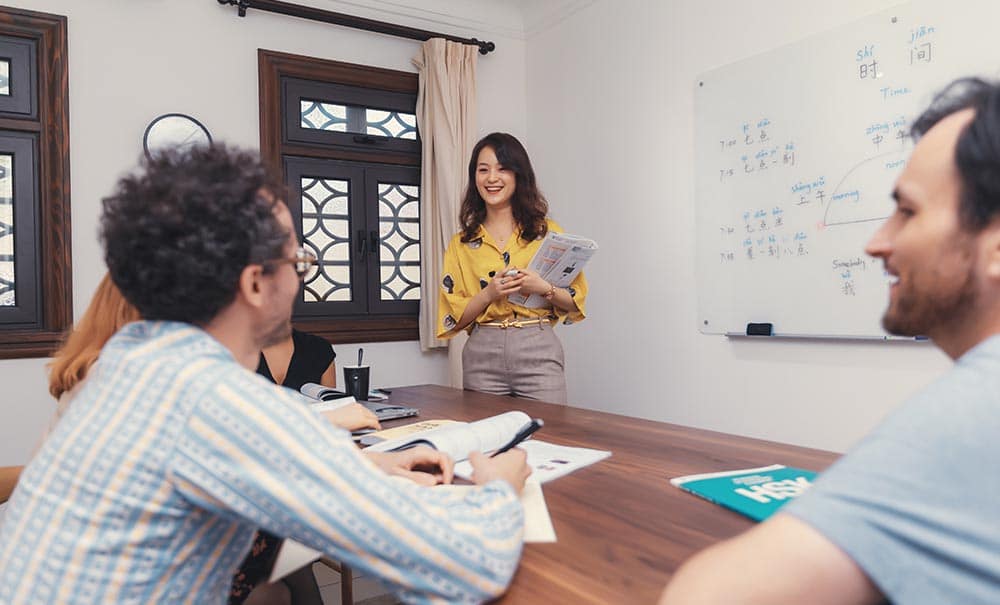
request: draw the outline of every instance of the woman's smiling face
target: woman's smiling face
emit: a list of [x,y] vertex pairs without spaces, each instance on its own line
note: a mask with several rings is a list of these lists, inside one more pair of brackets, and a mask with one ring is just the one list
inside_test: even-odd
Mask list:
[[508,206],[516,188],[516,176],[514,172],[504,167],[497,159],[494,148],[487,146],[482,148],[477,159],[476,176],[476,184],[479,194],[488,208],[499,208]]

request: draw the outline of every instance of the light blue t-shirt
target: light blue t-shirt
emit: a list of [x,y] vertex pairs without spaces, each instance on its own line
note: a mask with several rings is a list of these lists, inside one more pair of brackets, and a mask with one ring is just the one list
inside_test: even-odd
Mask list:
[[811,525],[846,552],[893,603],[902,604],[1000,604],[1000,335],[985,340],[960,358],[952,370],[902,405],[860,443],[822,475],[808,492],[782,510]]

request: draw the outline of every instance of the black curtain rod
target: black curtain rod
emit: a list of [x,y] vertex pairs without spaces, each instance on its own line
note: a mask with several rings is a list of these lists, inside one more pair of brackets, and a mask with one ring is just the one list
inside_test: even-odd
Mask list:
[[495,43],[488,41],[481,41],[474,38],[470,39],[432,32],[325,10],[274,0],[217,0],[220,4],[237,6],[238,17],[245,17],[248,9],[255,9],[358,29],[411,39],[425,41],[432,38],[442,38],[460,43],[478,46],[480,54],[486,55],[495,49]]

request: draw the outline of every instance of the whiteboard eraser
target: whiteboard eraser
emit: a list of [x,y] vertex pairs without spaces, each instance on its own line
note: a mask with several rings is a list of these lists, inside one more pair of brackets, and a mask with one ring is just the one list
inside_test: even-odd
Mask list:
[[748,323],[746,327],[746,336],[769,336],[773,335],[773,323]]

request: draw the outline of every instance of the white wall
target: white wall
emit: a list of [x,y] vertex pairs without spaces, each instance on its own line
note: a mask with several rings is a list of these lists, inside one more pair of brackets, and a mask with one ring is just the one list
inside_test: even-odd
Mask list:
[[553,27],[530,36],[527,43],[528,147],[555,218],[569,231],[593,237],[602,248],[588,269],[591,291],[586,322],[559,330],[566,346],[571,400],[579,406],[841,451],[867,432],[888,410],[948,367],[948,360],[930,345],[829,341],[749,341],[702,335],[696,330],[695,233],[692,85],[699,73],[838,26],[899,3],[891,0],[855,0],[836,2],[785,0],[757,3],[734,0],[597,0]]
[[[74,307],[78,318],[105,269],[96,235],[101,198],[109,193],[117,177],[135,164],[141,152],[141,136],[149,120],[165,112],[186,112],[202,121],[216,139],[254,148],[258,144],[257,48],[261,48],[414,72],[409,60],[420,46],[415,42],[255,11],[242,20],[235,17],[235,9],[207,0],[8,0],[7,5],[68,16]],[[43,359],[0,361],[0,466],[25,462],[54,406],[47,393]],[[526,130],[524,41],[480,31],[466,31],[442,21],[440,31],[495,40],[499,51],[480,59],[478,85],[481,130],[503,129],[522,134]],[[364,344],[372,363],[377,384],[447,383],[446,355],[421,354],[417,343]],[[317,2],[313,5],[379,19],[388,17],[353,3]],[[461,0],[438,0],[432,6],[438,14],[470,9]],[[434,25],[400,14],[390,17],[396,22],[432,30]],[[493,6],[485,15],[495,21],[510,18],[510,11]],[[342,354],[356,354],[356,345],[337,347]]]
[[[581,406],[837,450],[845,449],[894,405],[948,367],[948,361],[929,345],[804,341],[733,341],[697,333],[694,252],[692,84],[697,74],[843,24],[896,4],[893,0],[774,0],[765,6],[733,0],[595,0],[522,43],[511,7],[503,2],[436,0],[408,10],[401,2],[299,0],[305,4],[496,41],[498,51],[479,60],[479,131],[505,130],[524,138],[555,216],[569,230],[597,238],[602,249],[587,272],[592,285],[587,322],[559,330],[566,344],[572,401]],[[258,142],[256,52],[257,47],[408,71],[418,43],[253,11],[242,21],[212,0],[8,0],[7,4],[69,16],[74,300],[78,316],[104,269],[95,233],[100,202],[119,174],[137,161],[144,126],[159,113],[182,110],[201,119],[217,138],[252,147]],[[47,395],[43,360],[0,360],[0,465],[24,462],[53,406]],[[416,343],[365,344],[380,383],[446,382],[444,355],[422,355]],[[341,354],[353,355],[357,346],[339,346]]]

